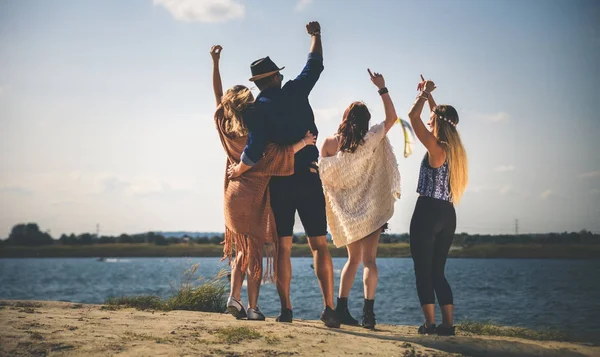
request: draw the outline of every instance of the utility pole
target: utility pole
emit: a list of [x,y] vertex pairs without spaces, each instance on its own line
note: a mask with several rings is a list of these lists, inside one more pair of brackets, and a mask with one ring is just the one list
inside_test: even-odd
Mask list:
[[519,233],[519,223],[518,219],[515,219],[515,235],[518,235]]
[[100,235],[99,236],[100,227],[98,223],[96,225],[96,238],[99,239]]

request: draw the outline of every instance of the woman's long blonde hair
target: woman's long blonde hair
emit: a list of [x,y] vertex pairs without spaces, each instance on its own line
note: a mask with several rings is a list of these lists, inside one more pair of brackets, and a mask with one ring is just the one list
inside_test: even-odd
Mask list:
[[248,134],[247,126],[244,121],[242,113],[246,109],[254,102],[254,98],[249,88],[242,85],[236,85],[226,91],[221,100],[224,112],[224,122],[225,132],[230,135],[238,136],[244,136]]
[[455,204],[459,202],[465,190],[468,183],[468,164],[467,155],[456,127],[459,121],[459,117],[455,108],[449,105],[437,105],[434,109],[436,123],[435,128],[433,133],[446,150],[447,157],[449,168],[449,183],[452,199]]

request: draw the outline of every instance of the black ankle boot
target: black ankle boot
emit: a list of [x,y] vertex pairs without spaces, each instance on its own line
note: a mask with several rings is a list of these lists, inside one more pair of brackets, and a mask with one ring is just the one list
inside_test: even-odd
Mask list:
[[370,329],[374,329],[376,324],[376,320],[374,310],[374,300],[370,300],[366,299],[365,298],[364,303],[362,321],[362,327]]
[[341,324],[350,325],[357,325],[359,324],[358,320],[354,319],[351,315],[348,308],[347,303],[347,298],[342,298],[338,297],[337,301],[336,310],[335,310]]

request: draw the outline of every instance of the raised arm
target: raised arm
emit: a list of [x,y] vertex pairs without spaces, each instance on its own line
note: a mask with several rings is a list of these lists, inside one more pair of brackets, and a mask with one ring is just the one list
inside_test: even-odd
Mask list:
[[387,134],[392,127],[395,123],[398,117],[396,112],[392,101],[387,89],[385,85],[385,80],[383,76],[379,73],[375,72],[375,75],[368,68],[368,72],[373,83],[378,89],[378,91],[381,96],[383,102],[385,113],[385,133]]
[[311,45],[309,53],[314,53],[320,55],[322,58],[323,54],[321,36],[321,31],[320,24],[314,20],[313,22],[309,22],[306,26],[307,32],[311,36],[312,42],[311,40]]
[[445,153],[439,142],[432,132],[429,131],[423,123],[421,119],[421,114],[426,100],[428,100],[431,91],[435,89],[435,84],[431,81],[425,81],[422,86],[423,90],[418,95],[408,115],[415,134],[428,151],[430,155],[430,162],[435,161],[444,155]]
[[[427,99],[430,111],[433,111],[436,106],[436,103],[433,98],[431,91],[430,91],[428,97],[427,95]],[[422,91],[426,82],[426,81],[421,73],[421,78],[422,82],[419,83],[417,87],[418,92],[419,91]],[[435,86],[432,88],[435,89]]]
[[221,78],[219,66],[220,56],[222,50],[222,46],[216,45],[211,47],[210,53],[213,61],[213,75],[212,73],[213,81],[213,89],[215,97],[216,105],[217,106],[221,105],[221,100],[223,95],[223,91]]
[[294,89],[303,95],[308,96],[318,80],[324,68],[323,63],[323,56],[321,36],[321,29],[318,22],[311,22],[305,26],[308,33],[311,37],[311,43],[309,52],[307,62],[301,73],[292,81],[290,82]]

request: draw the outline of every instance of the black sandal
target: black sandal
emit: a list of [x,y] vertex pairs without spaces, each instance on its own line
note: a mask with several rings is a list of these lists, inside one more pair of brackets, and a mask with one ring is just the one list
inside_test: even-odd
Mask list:
[[424,324],[423,325],[419,327],[418,332],[419,334],[426,335],[435,334],[437,330],[436,329],[436,325],[434,324],[428,327],[426,326],[428,325]]
[[437,332],[438,336],[455,336],[455,326],[447,327],[443,325],[439,325],[438,327],[437,325]]

